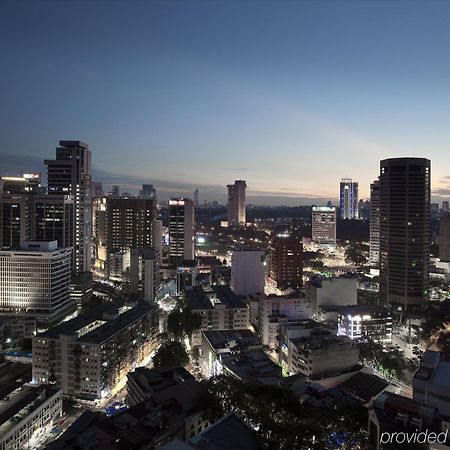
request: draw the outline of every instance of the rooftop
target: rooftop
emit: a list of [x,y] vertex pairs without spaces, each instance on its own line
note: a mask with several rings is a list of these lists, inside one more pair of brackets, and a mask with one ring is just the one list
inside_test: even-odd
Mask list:
[[243,297],[236,295],[228,286],[222,285],[212,285],[210,290],[206,290],[201,286],[195,286],[191,289],[185,292],[185,297],[187,302],[192,309],[214,309],[216,305],[222,305],[229,309],[245,309],[246,305],[243,300]]
[[230,341],[234,341],[240,345],[240,347],[247,346],[259,346],[259,338],[248,329],[243,330],[226,330],[204,331],[202,333],[214,349],[227,348]]
[[39,338],[51,338],[56,339],[61,335],[78,336],[78,341],[99,344],[107,340],[145,315],[157,308],[155,305],[145,304],[140,304],[121,313],[117,308],[111,305],[104,305],[101,307],[62,323],[38,335]]

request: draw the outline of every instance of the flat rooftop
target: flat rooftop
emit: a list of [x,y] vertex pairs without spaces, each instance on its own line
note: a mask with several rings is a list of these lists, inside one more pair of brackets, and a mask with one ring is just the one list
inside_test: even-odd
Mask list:
[[125,328],[138,320],[143,316],[149,313],[157,308],[157,306],[148,304],[139,304],[119,314],[119,310],[111,305],[109,305],[105,308],[102,307],[65,322],[38,335],[41,338],[57,338],[61,335],[68,335],[73,336],[79,334],[80,330],[87,329],[92,325],[92,330],[81,335],[78,339],[79,342],[94,343],[98,344],[107,340]]
[[221,330],[203,331],[202,333],[209,342],[213,348],[217,349],[225,347],[228,342],[233,341],[239,342],[248,346],[253,345],[259,345],[259,338],[248,329],[244,329],[242,330]]
[[236,295],[231,289],[231,288],[225,285],[212,285],[210,290],[206,290],[201,286],[196,286],[185,292],[185,297],[187,302],[192,309],[214,309],[216,305],[223,305],[228,309],[243,309],[247,307],[243,300],[243,297]]

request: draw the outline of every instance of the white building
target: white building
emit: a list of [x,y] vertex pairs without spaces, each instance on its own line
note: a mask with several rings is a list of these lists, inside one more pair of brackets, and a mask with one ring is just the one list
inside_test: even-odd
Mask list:
[[57,248],[57,241],[42,242],[24,241],[20,250],[0,250],[0,314],[9,315],[30,316],[45,321],[52,321],[62,317],[75,309],[76,305],[70,298],[69,286],[70,282],[70,268],[72,248]]
[[316,206],[312,206],[312,241],[320,246],[327,247],[336,247],[336,207]]
[[316,277],[310,280],[306,289],[306,297],[309,301],[311,306],[311,312],[313,316],[318,314],[320,306],[325,305],[344,306],[357,304],[357,281],[356,277],[340,276],[341,277],[327,278]]
[[279,324],[283,322],[296,321],[310,318],[311,314],[309,302],[297,296],[284,296],[270,295],[259,299],[259,312],[258,316],[259,324],[259,332],[262,345],[267,346],[272,349],[278,350],[279,342],[278,336],[279,332]]
[[231,269],[231,288],[236,295],[245,295],[260,294],[264,293],[266,265],[266,258],[265,251],[259,250],[241,249],[237,249],[232,252]]

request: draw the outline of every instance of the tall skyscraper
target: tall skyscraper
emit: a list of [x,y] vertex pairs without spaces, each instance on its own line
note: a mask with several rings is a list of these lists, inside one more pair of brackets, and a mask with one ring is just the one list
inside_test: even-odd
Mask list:
[[169,261],[171,265],[179,266],[183,260],[194,260],[195,221],[195,208],[193,200],[185,198],[178,198],[169,201]]
[[358,200],[358,182],[355,182],[351,179],[342,179],[340,183],[340,217],[343,219],[359,219]]
[[119,198],[120,196],[120,186],[116,185],[113,185],[112,188],[111,197],[115,198]]
[[56,150],[56,160],[45,160],[48,172],[48,193],[52,195],[65,196],[70,195],[73,199],[73,224],[72,231],[73,261],[72,270],[77,273],[90,271],[91,262],[92,220],[91,185],[91,153],[88,149],[88,145],[80,141],[61,140]]
[[430,160],[422,158],[393,158],[380,161],[380,300],[384,303],[406,310],[421,309],[429,296],[430,244],[430,189],[431,167]]
[[380,258],[380,191],[379,180],[375,180],[370,186],[370,250],[369,257],[370,265],[374,267],[378,267]]
[[303,283],[303,246],[300,239],[286,234],[281,234],[274,237],[271,242],[270,249],[270,256],[269,275],[271,279],[275,281],[278,287],[283,287],[290,286],[294,288],[301,287]]
[[246,223],[246,182],[243,180],[236,180],[234,184],[227,185],[228,191],[228,226],[238,226]]
[[442,204],[442,211],[445,212],[449,212],[449,201],[443,201]]
[[153,224],[156,214],[156,199],[132,198],[107,198],[105,208],[101,208],[97,213],[96,234],[96,240],[101,247],[106,241],[106,253],[105,255],[102,248],[98,248],[98,253],[102,253],[106,260],[103,265],[107,267],[107,276],[110,272],[110,259],[113,254],[119,252],[128,252],[133,248],[149,248],[153,246]]
[[336,247],[336,207],[316,206],[312,206],[312,241],[321,246],[328,247]]

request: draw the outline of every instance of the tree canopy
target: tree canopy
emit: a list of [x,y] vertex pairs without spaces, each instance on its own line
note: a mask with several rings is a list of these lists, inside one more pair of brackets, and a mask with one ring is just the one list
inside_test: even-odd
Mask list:
[[153,358],[153,363],[155,367],[171,367],[184,366],[188,364],[189,358],[186,350],[184,345],[180,342],[176,341],[164,341],[158,349],[155,354]]

